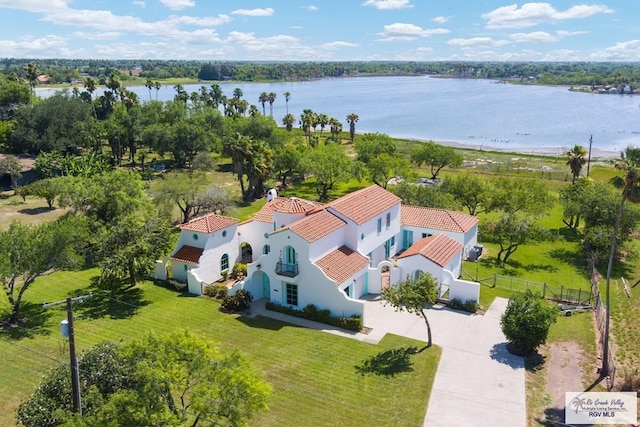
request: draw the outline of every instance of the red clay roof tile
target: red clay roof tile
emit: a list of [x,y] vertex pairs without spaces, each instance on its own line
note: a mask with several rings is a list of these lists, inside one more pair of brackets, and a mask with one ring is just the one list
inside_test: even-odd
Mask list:
[[233,218],[218,215],[211,213],[213,214],[208,214],[201,217],[195,218],[184,224],[178,225],[179,229],[205,233],[212,233],[238,223],[238,220]]
[[442,234],[440,234],[420,239],[405,251],[397,257],[399,259],[415,255],[421,255],[442,267],[446,266],[450,261],[462,251],[463,245],[448,237]]
[[478,218],[474,216],[442,209],[407,205],[401,205],[401,223],[404,225],[448,231],[461,233],[465,233],[472,229],[478,222]]
[[194,264],[199,264],[199,259],[203,252],[203,248],[200,248],[187,245],[183,245],[174,255],[169,258],[172,260]]
[[330,208],[353,221],[357,224],[362,224],[378,215],[380,215],[396,204],[400,203],[401,199],[392,193],[377,185],[372,186],[353,192],[339,198],[328,204]]
[[327,211],[323,209],[317,212],[311,213],[286,227],[294,232],[310,243],[314,242],[346,225],[344,221]]
[[364,268],[369,264],[369,259],[345,246],[343,246],[330,253],[316,262],[316,265],[322,269],[325,274],[339,285],[343,283],[352,276]]

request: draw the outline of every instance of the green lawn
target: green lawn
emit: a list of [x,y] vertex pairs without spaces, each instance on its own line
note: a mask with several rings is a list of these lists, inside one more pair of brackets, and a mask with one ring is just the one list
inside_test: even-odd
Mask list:
[[[306,425],[310,424],[364,426],[418,426],[422,424],[441,349],[436,347],[414,355],[409,349],[422,347],[423,343],[396,336],[386,336],[378,346],[290,325],[263,317],[252,318],[219,313],[219,301],[203,297],[193,297],[146,281],[138,287],[117,292],[108,297],[99,295],[75,306],[77,347],[82,350],[104,340],[119,342],[132,339],[147,331],[167,332],[187,328],[218,343],[224,351],[237,347],[262,371],[274,389],[269,401],[270,410],[257,415],[250,425]],[[56,363],[67,363],[67,347],[59,336],[59,322],[67,317],[62,308],[41,309],[41,303],[62,300],[68,295],[85,294],[92,290],[90,283],[97,270],[88,270],[80,272],[58,272],[39,279],[25,295],[26,303],[23,315],[28,318],[28,327],[0,332],[0,357],[4,367],[0,372],[0,426],[15,426],[15,411],[20,402],[30,394],[48,368]]]

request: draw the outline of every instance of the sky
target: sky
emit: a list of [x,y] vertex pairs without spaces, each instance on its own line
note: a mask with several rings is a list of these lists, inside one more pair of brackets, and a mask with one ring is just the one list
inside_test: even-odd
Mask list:
[[154,0],[0,0],[0,57],[25,58],[236,60],[259,61],[580,61],[640,61],[640,8],[637,0],[605,0],[601,3],[560,0],[549,2],[512,3],[508,0]]

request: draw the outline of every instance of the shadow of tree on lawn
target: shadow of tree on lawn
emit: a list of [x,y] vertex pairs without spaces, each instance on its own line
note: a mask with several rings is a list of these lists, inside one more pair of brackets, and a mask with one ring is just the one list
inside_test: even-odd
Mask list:
[[129,318],[135,315],[139,309],[151,303],[143,298],[143,292],[141,288],[123,285],[105,289],[98,285],[99,277],[93,277],[92,283],[89,287],[77,291],[75,296],[85,295],[91,293],[93,297],[85,299],[82,303],[74,305],[74,310],[79,318],[90,319],[97,319],[107,317],[111,319],[124,319]]
[[366,375],[375,375],[387,377],[393,377],[400,373],[413,371],[411,357],[420,351],[415,347],[402,347],[397,349],[391,349],[377,354],[363,361],[362,364],[355,366],[356,372],[363,376]]
[[7,322],[2,323],[3,335],[16,340],[27,338],[32,338],[39,335],[50,335],[51,331],[48,327],[49,320],[54,313],[50,310],[45,309],[39,304],[23,301],[20,308],[20,320],[17,325],[12,325]]

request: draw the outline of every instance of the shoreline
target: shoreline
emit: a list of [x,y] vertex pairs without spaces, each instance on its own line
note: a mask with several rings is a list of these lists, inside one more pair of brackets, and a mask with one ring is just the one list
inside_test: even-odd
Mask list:
[[[532,148],[518,147],[503,148],[482,144],[468,144],[455,141],[443,141],[431,140],[434,142],[441,145],[481,152],[485,151],[490,152],[510,153],[524,155],[531,155],[553,157],[564,157],[564,153],[569,147],[536,147]],[[591,153],[592,160],[605,159],[612,159],[620,156],[620,152],[616,151],[592,148]],[[426,142],[430,140],[418,139],[407,139],[411,141]],[[583,147],[588,150],[588,145]]]

